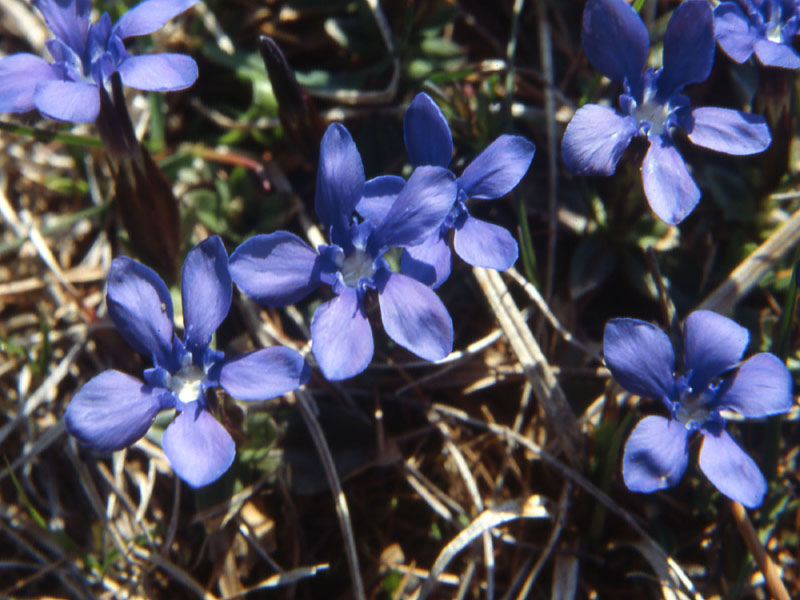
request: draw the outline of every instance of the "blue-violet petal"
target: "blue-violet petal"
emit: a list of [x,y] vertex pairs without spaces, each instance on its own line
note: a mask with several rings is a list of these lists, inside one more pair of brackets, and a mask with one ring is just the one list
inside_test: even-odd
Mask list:
[[230,258],[229,267],[233,280],[248,297],[265,306],[282,306],[295,303],[304,298],[320,285],[319,255],[307,244],[296,235],[282,230],[269,234],[260,234],[249,239],[236,248]]
[[793,383],[791,375],[784,363],[771,353],[759,353],[746,360],[724,384],[715,400],[715,408],[731,409],[746,418],[759,418],[788,412],[793,405],[792,389]]
[[755,508],[761,504],[767,489],[767,482],[756,464],[724,429],[720,429],[718,435],[707,433],[703,435],[703,442],[698,461],[700,468],[716,488],[723,494],[749,508]]
[[228,432],[208,411],[197,403],[192,403],[172,421],[165,431],[162,438],[162,448],[174,472],[191,486],[196,488],[210,484],[224,474],[232,464],[235,457],[235,444]]
[[650,323],[636,319],[624,318],[611,319],[606,325],[603,340],[603,348],[605,361],[615,379],[628,391],[637,395],[667,402],[672,399],[674,384],[675,357],[673,348],[668,336],[661,329]]
[[118,68],[122,82],[126,86],[136,89],[150,91],[172,91],[184,89],[192,85],[198,77],[198,66],[192,58],[182,54],[162,53],[139,56],[131,56],[122,61]]
[[135,350],[152,358],[155,364],[163,367],[172,372],[179,366],[174,363],[172,353],[173,321],[173,308],[169,291],[164,283],[154,271],[138,262],[127,257],[118,257],[112,261],[108,276],[107,301],[109,316],[124,339]]
[[713,311],[699,310],[692,313],[686,318],[683,335],[685,366],[689,375],[689,385],[697,391],[703,390],[712,380],[733,367],[741,360],[749,342],[749,331],[728,318]]
[[638,125],[632,117],[622,115],[608,107],[588,103],[576,111],[567,127],[562,140],[561,151],[563,160],[568,170],[573,174],[610,175],[614,173],[618,162],[637,131]]
[[449,165],[453,151],[453,140],[447,120],[438,106],[428,94],[423,92],[418,94],[410,104],[406,111],[403,124],[405,145],[409,156],[410,161],[413,166],[431,165],[445,167]]
[[688,441],[690,433],[680,422],[659,416],[649,416],[642,419],[635,427],[625,445],[622,471],[625,484],[632,491],[648,493],[676,485],[682,476],[688,464]]
[[473,266],[483,267],[503,271],[511,267],[516,262],[518,255],[518,246],[516,241],[509,231],[504,228],[475,218],[467,214],[465,221],[455,228],[453,243],[455,252],[467,263]]
[[225,363],[222,368],[220,378],[221,385],[234,398],[251,401],[264,400],[280,396],[298,388],[309,380],[311,373],[310,369],[301,355],[293,349],[281,347],[270,347],[239,356]]
[[521,136],[511,135],[501,135],[487,147],[467,166],[458,180],[458,184],[466,193],[469,198],[490,199],[502,197],[513,189],[519,182],[527,171],[535,152],[535,145]]
[[197,3],[200,0],[144,0],[123,14],[114,26],[114,33],[123,39],[127,37],[145,35],[152,33],[164,26],[168,21]]
[[667,224],[676,225],[690,214],[699,201],[701,194],[690,174],[682,157],[668,138],[661,134],[650,139],[651,143],[642,165],[642,179],[645,195],[654,213]]
[[103,452],[112,452],[131,445],[144,435],[152,424],[162,405],[161,397],[158,390],[154,390],[138,379],[114,370],[106,370],[88,381],[72,398],[65,412],[65,422],[67,429],[81,443],[93,449]]
[[441,359],[448,355],[452,350],[454,332],[451,318],[446,308],[434,291],[418,281],[405,275],[388,271],[382,271],[377,282],[382,323],[386,332],[395,342],[424,359],[433,361]]
[[318,307],[314,314],[311,325],[312,351],[325,377],[330,380],[340,380],[352,377],[363,371],[371,362],[374,350],[374,343],[370,324],[359,302],[357,293],[354,288],[345,287],[340,295]]
[[197,349],[208,346],[213,334],[228,314],[232,299],[232,282],[228,267],[228,256],[221,239],[217,235],[207,238],[198,244],[188,253],[182,269],[181,288],[184,328],[184,340],[190,349]]

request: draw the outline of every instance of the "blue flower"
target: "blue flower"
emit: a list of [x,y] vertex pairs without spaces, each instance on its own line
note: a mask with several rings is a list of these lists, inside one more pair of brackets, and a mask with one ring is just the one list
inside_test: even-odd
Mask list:
[[792,69],[800,69],[800,56],[791,45],[800,25],[800,2],[793,0],[742,0],[738,2],[727,1],[720,3],[714,10],[716,38],[724,52],[737,63],[742,63],[747,60],[754,54],[762,65]]
[[[536,147],[522,136],[502,135],[493,142],[468,165],[457,179],[458,195],[454,204],[441,226],[420,244],[407,247],[401,256],[401,271],[435,288],[446,280],[451,270],[450,231],[453,230],[453,246],[456,253],[468,264],[503,271],[515,264],[518,254],[518,246],[512,235],[505,229],[471,216],[466,205],[468,199],[494,199],[504,196],[516,186],[527,171]],[[448,167],[453,153],[453,140],[447,120],[435,102],[424,92],[416,96],[407,109],[404,120],[404,137],[411,164],[416,167],[427,165]],[[370,180],[365,187],[364,196],[355,209],[373,223],[379,222],[403,185],[402,177],[386,176]]]
[[674,129],[684,129],[692,144],[734,155],[746,155],[764,151],[771,143],[771,135],[763,117],[729,109],[713,107],[690,108],[688,98],[680,93],[686,85],[703,81],[709,76],[714,60],[714,26],[711,8],[706,0],[687,0],[676,7],[666,29],[663,54],[663,69],[645,69],[649,51],[649,37],[642,19],[625,0],[588,0],[583,15],[582,40],[587,57],[598,70],[623,87],[624,93],[619,97],[620,112],[606,106],[587,104],[577,111],[568,125],[562,141],[562,157],[569,171],[576,174],[611,175],[627,146],[636,135],[644,135],[650,144],[641,169],[645,195],[652,209],[660,219],[671,225],[678,224],[694,209],[701,195],[672,139]]
[[316,189],[315,208],[320,221],[329,230],[331,245],[321,245],[318,252],[293,234],[282,231],[254,236],[238,247],[231,256],[230,267],[233,279],[244,293],[263,305],[280,306],[297,302],[324,283],[331,286],[335,297],[317,308],[311,323],[312,350],[324,375],[333,381],[348,378],[362,372],[372,360],[374,346],[367,310],[372,291],[376,293],[384,329],[395,342],[428,361],[441,359],[451,351],[453,340],[452,320],[438,296],[428,287],[408,276],[392,271],[383,256],[389,247],[403,247],[419,243],[439,226],[452,206],[456,195],[455,177],[448,170],[436,167],[421,167],[415,170],[379,223],[353,220],[353,210],[362,197],[365,181],[361,158],[347,129],[339,124],[332,124],[323,136]]
[[109,15],[105,12],[96,23],[90,23],[91,0],[33,0],[34,5],[40,10],[55,37],[45,43],[54,63],[50,63],[37,56],[27,53],[10,55],[0,60],[0,112],[25,112],[35,109],[49,117],[63,121],[92,122],[97,118],[100,107],[99,86],[104,86],[114,72],[119,72],[123,84],[136,89],[154,91],[172,91],[189,87],[197,79],[197,66],[193,59],[185,55],[168,53],[132,57],[125,48],[123,40],[130,37],[149,34],[161,28],[168,21],[194,4],[199,0],[145,0],[127,12],[112,26]]
[[723,411],[732,411],[746,418],[758,418],[788,412],[792,405],[792,378],[784,364],[771,353],[760,353],[739,364],[749,341],[749,332],[730,319],[709,311],[696,311],[686,318],[683,333],[683,366],[676,373],[676,358],[668,336],[652,324],[635,319],[623,318],[611,320],[606,326],[603,340],[605,361],[617,381],[629,392],[662,401],[669,412],[669,417],[647,416],[635,426],[626,444],[623,461],[623,477],[628,489],[639,492],[651,492],[677,484],[688,464],[688,444],[693,433],[698,431],[702,438],[698,464],[712,483],[726,496],[748,507],[760,506],[767,488],[766,481],[755,463],[726,431]]
[[259,350],[226,361],[222,353],[208,347],[214,332],[228,314],[232,297],[232,286],[225,249],[218,236],[203,241],[188,253],[182,272],[181,292],[183,303],[184,341],[173,334],[173,309],[170,294],[164,282],[149,268],[127,257],[115,258],[109,272],[107,298],[109,315],[122,336],[132,348],[150,357],[155,367],[144,371],[144,381],[115,370],[107,370],[87,382],[71,400],[65,414],[66,429],[83,444],[102,452],[110,452],[129,446],[145,434],[159,411],[174,408],[178,414],[162,435],[162,448],[174,472],[193,487],[207,485],[221,476],[231,466],[235,453],[234,440],[212,415],[206,398],[209,390],[221,385],[230,395],[243,400],[262,400],[278,396],[297,388],[309,379],[310,371],[302,357],[292,349],[275,347]]

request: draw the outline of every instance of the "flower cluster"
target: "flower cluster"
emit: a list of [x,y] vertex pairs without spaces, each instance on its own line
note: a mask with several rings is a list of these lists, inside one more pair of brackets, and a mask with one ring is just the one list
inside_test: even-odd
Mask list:
[[725,53],[737,63],[745,63],[754,53],[761,65],[791,69],[800,69],[800,55],[793,47],[793,42],[800,26],[800,3],[796,0],[741,0],[736,2],[730,1],[721,2],[714,10],[716,40]]
[[707,0],[687,0],[676,7],[668,24],[664,39],[663,67],[657,70],[646,68],[649,50],[649,37],[642,19],[625,0],[588,0],[584,11],[582,33],[583,47],[591,63],[602,73],[623,87],[624,92],[619,98],[620,112],[602,105],[588,104],[578,109],[567,127],[562,142],[562,157],[569,171],[575,174],[612,175],[626,147],[636,135],[645,136],[649,145],[641,169],[644,191],[651,208],[659,218],[669,224],[678,224],[694,209],[701,195],[673,141],[674,130],[682,129],[694,145],[733,155],[748,155],[764,151],[771,142],[771,135],[763,117],[730,109],[714,107],[690,108],[688,98],[681,93],[686,85],[704,81],[709,76],[713,64],[715,43],[713,14]]
[[68,405],[65,416],[67,430],[86,446],[102,452],[109,452],[129,446],[145,434],[160,410],[175,409],[178,414],[162,435],[162,448],[175,474],[194,487],[206,485],[220,477],[232,464],[235,453],[234,440],[210,412],[209,391],[220,386],[233,397],[243,400],[265,400],[294,390],[308,381],[310,370],[301,356],[293,350],[280,347],[266,348],[226,360],[223,353],[210,349],[211,338],[228,313],[233,295],[227,254],[220,238],[215,236],[200,243],[188,253],[182,272],[181,290],[184,326],[184,340],[173,334],[173,307],[168,288],[153,270],[131,259],[123,257],[114,259],[109,272],[107,298],[109,315],[122,336],[131,347],[150,358],[154,367],[144,371],[144,381],[115,370],[104,371],[85,384]]
[[696,431],[703,437],[698,464],[707,477],[722,493],[748,507],[760,506],[767,488],[766,481],[754,461],[746,454],[725,429],[724,411],[732,411],[746,418],[758,418],[788,412],[792,405],[792,379],[787,367],[771,353],[759,353],[740,364],[749,341],[749,332],[731,320],[713,312],[700,310],[689,315],[684,324],[682,368],[676,371],[676,356],[668,336],[652,324],[635,319],[625,318],[613,319],[606,325],[603,342],[605,361],[617,381],[629,392],[661,401],[668,410],[669,417],[647,416],[637,424],[626,443],[623,461],[623,477],[628,489],[639,492],[650,492],[676,485],[681,478],[688,464],[690,438]]
[[[470,199],[490,200],[505,196],[517,185],[527,171],[535,153],[535,146],[524,137],[512,135],[502,135],[493,142],[470,163],[456,180],[458,187],[458,198],[441,226],[420,243],[406,247],[401,258],[401,271],[435,288],[442,284],[450,274],[452,261],[449,240],[451,230],[453,248],[460,258],[470,265],[505,271],[517,261],[518,247],[512,235],[505,229],[470,216],[466,203]],[[411,164],[416,167],[428,165],[448,168],[453,152],[453,141],[447,120],[435,102],[424,92],[416,96],[407,109],[404,120],[404,140]],[[368,187],[364,197],[355,208],[360,214],[373,222],[380,221],[387,207],[386,198],[393,185],[399,188],[402,184],[402,179],[389,176],[371,181],[376,189]]]
[[152,91],[170,91],[183,89],[193,84],[197,77],[197,65],[193,59],[185,55],[170,53],[132,56],[127,52],[123,40],[132,37],[150,34],[159,29],[168,21],[194,4],[199,0],[145,0],[128,11],[113,26],[108,14],[104,13],[96,23],[90,23],[91,0],[33,0],[55,37],[45,42],[53,63],[29,53],[18,53],[0,59],[0,112],[26,112],[36,109],[44,115],[58,120],[82,122],[94,122],[100,111],[100,88],[105,86],[112,74],[118,72],[124,85],[138,89]]
[[[302,300],[324,285],[331,294],[314,312],[310,328],[313,354],[324,376],[334,381],[353,377],[367,368],[374,354],[373,324],[378,313],[383,329],[396,344],[427,360],[440,360],[452,351],[454,330],[450,314],[434,290],[451,275],[453,251],[470,265],[505,270],[515,263],[519,249],[510,231],[471,216],[467,202],[500,198],[517,186],[533,160],[535,145],[520,136],[501,135],[456,176],[450,169],[454,143],[445,115],[426,93],[412,100],[403,122],[405,144],[413,170],[408,180],[392,175],[366,180],[361,157],[347,128],[333,123],[321,139],[314,209],[330,240],[315,249],[291,232],[281,231],[254,236],[228,256],[220,237],[207,238],[188,253],[182,271],[183,340],[174,333],[172,300],[167,286],[153,270],[127,257],[114,259],[108,277],[107,303],[109,316],[126,342],[153,362],[140,379],[113,369],[98,374],[77,392],[66,409],[66,429],[84,445],[104,453],[129,446],[145,434],[160,410],[174,410],[176,415],[162,436],[162,448],[175,473],[193,487],[210,484],[230,468],[235,456],[235,441],[215,416],[215,387],[242,401],[266,400],[298,388],[310,379],[310,370],[300,354],[287,348],[268,348],[229,358],[212,347],[212,337],[229,312],[234,281],[244,294],[265,306],[285,306]],[[626,0],[588,0],[583,14],[582,41],[590,62],[623,89],[618,110],[591,103],[578,109],[561,141],[564,162],[572,173],[611,175],[632,138],[643,135],[649,145],[641,170],[645,194],[655,214],[670,225],[680,223],[698,203],[701,194],[672,139],[681,129],[695,145],[738,156],[762,152],[772,140],[763,117],[718,107],[691,108],[683,89],[710,76],[716,41],[737,62],[755,55],[763,64],[799,69],[800,57],[791,46],[800,18],[797,2],[769,0],[722,1],[713,13],[706,0],[687,0],[675,8],[664,35],[663,68],[646,68],[650,43],[645,25]],[[747,331],[726,317],[704,310],[688,315],[678,357],[667,334],[648,322],[627,318],[613,319],[605,326],[604,358],[615,379],[629,392],[662,401],[669,417],[647,416],[636,425],[625,446],[622,473],[629,490],[650,492],[677,484],[688,464],[690,439],[697,433],[702,439],[698,465],[721,493],[751,508],[760,505],[768,487],[762,473],[724,427],[731,411],[749,419],[788,412],[792,404],[792,378],[782,361],[765,352],[741,362],[750,338]],[[38,111],[57,120],[97,121],[102,136],[119,155],[146,165],[149,154],[131,159],[136,142],[124,102],[121,84],[144,90],[176,90],[192,85],[198,74],[193,59],[176,53],[130,57],[122,40],[155,31],[198,0],[144,0],[113,24],[107,14],[90,24],[90,0],[33,0],[56,37],[46,43],[54,63],[26,53],[0,58],[0,112]],[[400,255],[399,271],[392,269],[386,253],[394,249]]]
[[255,236],[238,247],[231,256],[231,271],[233,279],[246,295],[264,305],[279,306],[295,302],[305,297],[322,284],[330,285],[336,296],[316,309],[311,325],[312,351],[324,375],[333,380],[349,378],[363,371],[372,360],[373,340],[367,312],[369,294],[376,292],[384,329],[395,342],[427,360],[441,359],[451,351],[453,339],[452,320],[438,296],[427,286],[408,276],[391,270],[383,255],[390,247],[405,247],[420,243],[440,226],[455,202],[457,191],[454,175],[442,167],[419,167],[390,199],[389,206],[378,223],[354,220],[354,211],[367,188],[361,157],[347,129],[339,124],[332,124],[322,139],[315,202],[316,214],[329,233],[331,243],[315,250],[293,234],[283,231]]

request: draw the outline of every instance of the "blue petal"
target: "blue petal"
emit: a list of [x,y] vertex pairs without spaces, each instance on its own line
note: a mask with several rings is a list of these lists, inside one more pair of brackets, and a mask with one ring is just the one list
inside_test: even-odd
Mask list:
[[136,89],[151,91],[171,91],[184,89],[192,85],[197,78],[198,72],[197,64],[191,57],[181,54],[163,53],[140,56],[132,56],[122,61],[118,68],[123,84]]
[[511,267],[516,262],[518,255],[518,245],[514,238],[505,228],[485,222],[468,215],[462,224],[456,228],[454,235],[454,250],[464,261],[473,266],[483,267],[503,271]]
[[788,412],[793,407],[793,399],[792,395],[793,383],[791,375],[785,365],[775,355],[768,353],[759,353],[746,360],[726,383],[715,400],[714,407],[729,409],[749,418],[759,418]]
[[627,80],[634,96],[638,98],[640,93],[642,73],[647,61],[649,50],[649,38],[646,27],[631,5],[623,0],[589,0],[584,10],[582,28],[582,42],[585,53],[594,67],[614,81],[621,85]]
[[637,131],[637,123],[632,117],[621,115],[609,107],[593,104],[587,104],[577,110],[567,127],[563,137],[561,146],[562,158],[568,170],[574,174],[607,175],[613,174],[622,155]]
[[660,135],[650,139],[651,143],[642,165],[642,179],[646,198],[652,209],[659,218],[670,225],[677,225],[691,212],[699,201],[701,194],[688,171],[683,159],[669,139]]
[[694,144],[716,151],[734,155],[747,155],[762,152],[771,144],[771,137],[769,128],[763,116],[730,109],[713,107],[692,108],[689,119],[682,119],[682,124],[686,130],[689,138]]
[[98,87],[89,82],[55,81],[42,81],[36,87],[34,93],[34,103],[37,109],[43,114],[57,120],[80,122],[92,122],[96,120],[100,104]]
[[90,20],[91,0],[34,0],[34,4],[41,12],[51,31],[61,40],[68,45],[79,55],[83,55],[85,50]]
[[749,342],[749,331],[730,319],[714,312],[705,310],[699,310],[690,314],[686,319],[684,326],[684,346],[685,366],[690,375],[689,385],[698,390],[704,389],[712,380],[731,368],[740,361]]
[[755,43],[754,48],[756,56],[761,64],[765,66],[778,67],[790,69],[796,69],[800,68],[800,56],[789,44],[777,43],[764,39],[758,39]]
[[311,373],[310,369],[301,355],[292,349],[281,347],[271,347],[252,352],[227,361],[222,368],[220,378],[221,385],[232,396],[240,400],[265,400],[283,395],[298,388],[309,380]]
[[453,141],[449,126],[445,117],[438,106],[428,94],[423,92],[418,94],[410,104],[406,111],[403,124],[405,144],[412,166],[431,165],[445,167],[449,165],[453,151]]
[[699,466],[706,476],[719,491],[730,498],[749,508],[755,508],[761,504],[767,489],[767,483],[755,462],[741,448],[725,430],[720,430],[719,435],[705,433],[703,437],[703,443],[699,456]]
[[138,379],[114,370],[107,370],[91,379],[74,395],[65,412],[65,423],[68,431],[82,444],[102,452],[112,452],[131,445],[143,436],[152,424],[158,412],[163,408],[161,396],[158,390],[154,390],[144,384]]
[[326,229],[333,228],[333,242],[341,245],[348,236],[349,227],[354,209],[361,198],[365,182],[364,171],[360,155],[347,129],[339,123],[333,123],[326,131],[322,139],[316,184],[315,209],[320,220]]
[[352,288],[345,288],[340,295],[318,307],[315,312],[311,325],[312,351],[325,377],[330,380],[342,380],[356,375],[366,369],[372,359],[374,348],[372,333],[369,322],[358,301],[356,291]]
[[387,334],[397,343],[422,358],[431,361],[442,359],[452,351],[454,333],[451,316],[437,295],[428,287],[414,279],[405,275],[384,270],[376,280],[378,291],[382,323]]
[[144,0],[126,12],[116,23],[113,30],[115,34],[122,38],[144,35],[152,33],[159,29],[174,17],[196,4],[200,0]]
[[252,237],[240,245],[231,256],[229,266],[232,279],[247,296],[265,306],[282,306],[295,303],[304,298],[320,285],[319,256],[311,247],[294,234],[282,230],[271,234],[263,234]]
[[672,397],[674,385],[673,373],[675,369],[675,357],[671,342],[663,331],[650,323],[636,319],[624,318],[617,318],[609,321],[606,325],[604,333],[603,346],[605,361],[615,379],[628,391],[638,395],[664,401],[668,404]]
[[209,412],[197,403],[192,403],[186,410],[177,415],[164,432],[161,443],[164,452],[174,472],[191,486],[196,488],[207,485],[218,479],[229,469],[235,457],[235,444],[228,432]]
[[442,237],[441,232],[437,231],[420,244],[406,247],[401,256],[401,272],[412,277],[434,289],[440,286],[448,278],[451,271],[452,255],[446,238]]
[[186,346],[192,349],[207,347],[213,334],[228,314],[232,299],[232,282],[228,267],[228,256],[221,239],[217,236],[213,236],[196,245],[188,254],[182,268],[181,291]]
[[490,199],[502,197],[513,189],[519,182],[527,171],[535,151],[535,146],[524,137],[512,135],[501,135],[473,160],[466,168],[458,180],[458,184],[466,193],[469,198]]
[[153,270],[127,257],[118,257],[112,261],[108,276],[107,302],[109,316],[126,342],[137,351],[151,357],[156,365],[174,371],[172,352],[173,322],[173,307],[169,292],[165,284]]
[[758,39],[756,31],[751,28],[749,19],[736,2],[722,2],[714,10],[714,18],[715,36],[722,50],[733,60],[738,63],[743,63],[753,54],[755,41]]
[[87,39],[88,55],[92,57],[98,56],[105,52],[107,48],[110,36],[112,26],[110,17],[107,13],[103,13],[98,21],[90,26]]
[[19,113],[35,110],[34,93],[36,86],[39,82],[59,79],[59,75],[48,62],[35,55],[23,53],[6,56],[0,60],[0,113]]
[[658,416],[649,416],[639,421],[626,442],[623,459],[623,476],[626,486],[632,491],[648,493],[676,485],[682,476],[688,463],[688,440],[690,433],[681,423]]
[[663,68],[657,81],[658,97],[665,101],[688,84],[700,82],[708,78],[713,65],[715,44],[713,14],[710,4],[705,0],[686,0],[676,7],[666,29],[663,54]]
[[454,173],[441,167],[429,166],[422,166],[416,168],[381,223],[376,228],[369,240],[370,251],[375,255],[379,249],[395,246],[407,246],[419,244],[432,234],[442,223],[455,203],[458,191]]
[[362,197],[354,209],[366,220],[376,226],[383,221],[392,205],[407,182],[402,177],[391,175],[375,177],[365,183]]

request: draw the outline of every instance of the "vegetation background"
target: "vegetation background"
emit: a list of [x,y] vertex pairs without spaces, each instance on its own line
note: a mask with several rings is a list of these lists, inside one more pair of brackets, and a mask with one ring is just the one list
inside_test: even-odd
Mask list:
[[[613,178],[569,177],[559,159],[560,137],[575,108],[588,101],[616,101],[618,90],[589,66],[579,43],[582,2],[553,0],[206,0],[156,33],[128,45],[192,54],[201,68],[197,84],[182,93],[128,95],[135,129],[170,181],[180,204],[180,226],[165,232],[158,222],[122,228],[109,165],[94,127],[60,124],[32,115],[4,117],[0,141],[0,597],[31,598],[478,598],[764,598],[784,592],[800,598],[797,407],[786,418],[730,426],[771,482],[763,507],[744,515],[691,466],[678,487],[651,495],[632,494],[621,481],[621,447],[638,416],[659,411],[655,403],[625,394],[611,379],[600,358],[603,324],[614,316],[638,317],[665,325],[671,302],[680,318],[700,306],[728,314],[751,331],[750,351],[769,350],[785,359],[796,377],[799,363],[796,310],[800,199],[797,154],[797,77],[794,72],[734,64],[719,50],[710,79],[687,89],[694,103],[749,109],[767,116],[774,137],[770,149],[755,157],[731,158],[678,142],[704,195],[696,210],[678,227],[667,227],[649,212],[637,170],[644,147],[633,143]],[[64,432],[63,409],[80,386],[106,367],[137,374],[148,365],[123,342],[105,315],[104,284],[110,261],[116,255],[155,255],[166,278],[194,243],[218,233],[230,250],[253,234],[283,229],[314,236],[313,199],[319,139],[329,121],[344,121],[362,153],[367,176],[410,173],[401,131],[405,105],[421,90],[435,98],[450,121],[457,150],[451,167],[457,173],[497,135],[510,131],[532,140],[538,148],[529,172],[511,196],[475,206],[473,213],[514,231],[522,252],[515,269],[500,275],[458,263],[439,293],[454,317],[456,353],[438,365],[424,364],[377,334],[375,363],[361,376],[335,385],[316,373],[302,394],[250,405],[219,395],[219,417],[237,440],[238,458],[230,473],[211,487],[194,491],[173,476],[157,444],[168,414],[133,448],[103,457],[82,449]],[[308,353],[308,324],[319,294],[289,309],[262,309],[236,293],[233,309],[217,335],[217,348],[235,353],[278,342]],[[27,0],[0,2],[0,53],[45,52],[46,26]],[[307,95],[292,97],[291,77],[267,76],[257,44],[260,33],[273,37]],[[653,38],[652,60],[660,56],[660,37],[676,2],[637,2]],[[316,422],[342,481],[343,495],[332,494],[321,448],[308,432]],[[93,5],[117,19],[132,3],[108,0]],[[422,589],[432,570],[439,584]]]

